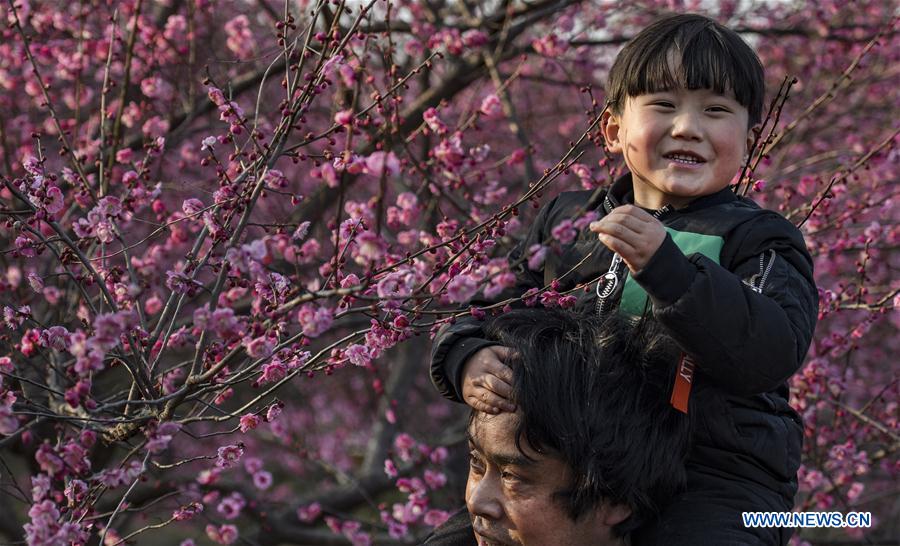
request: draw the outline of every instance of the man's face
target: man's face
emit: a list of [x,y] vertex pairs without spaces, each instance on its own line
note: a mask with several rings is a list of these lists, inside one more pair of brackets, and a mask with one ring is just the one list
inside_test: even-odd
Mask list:
[[466,490],[466,502],[479,546],[545,546],[612,545],[623,543],[611,536],[610,527],[626,518],[630,514],[626,508],[603,506],[589,511],[574,521],[569,517],[562,500],[554,495],[567,489],[572,480],[571,469],[560,459],[551,455],[536,453],[523,439],[520,443],[524,453],[517,448],[515,438],[519,415],[512,413],[502,413],[495,415],[476,413],[469,427],[470,467]]
[[730,93],[722,95],[710,89],[691,90],[680,88],[669,91],[646,94],[627,98],[620,114],[605,113],[604,134],[611,152],[622,153],[633,178],[635,201],[639,206],[656,209],[668,204],[678,208],[686,205],[696,198],[714,193],[726,187],[741,167],[752,140],[748,127],[748,111]]

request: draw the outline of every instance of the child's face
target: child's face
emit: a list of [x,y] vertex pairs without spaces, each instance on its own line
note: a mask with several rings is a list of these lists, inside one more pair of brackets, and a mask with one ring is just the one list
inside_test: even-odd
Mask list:
[[739,169],[752,142],[751,133],[748,129],[748,110],[736,101],[731,91],[725,96],[709,89],[692,90],[679,88],[668,91],[627,97],[620,114],[606,113],[602,124],[607,144],[612,153],[622,153],[633,178],[635,203],[645,208],[657,209],[669,204],[679,209],[698,197],[714,193],[726,187]]

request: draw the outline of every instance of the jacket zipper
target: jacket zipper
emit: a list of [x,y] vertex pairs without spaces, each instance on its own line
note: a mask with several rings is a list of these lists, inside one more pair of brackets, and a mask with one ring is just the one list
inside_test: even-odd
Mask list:
[[597,297],[596,306],[596,311],[599,316],[605,316],[613,302],[612,295],[618,293],[620,281],[620,273],[622,276],[622,284],[624,284],[624,279],[628,272],[620,272],[621,266],[625,264],[619,253],[614,253],[609,269],[598,281],[596,288]]
[[774,249],[769,249],[768,253],[770,257],[767,264],[766,261],[766,253],[760,254],[760,260],[759,273],[755,274],[747,281],[744,282],[754,291],[761,294],[763,291],[765,284],[775,262],[776,254]]
[[[596,287],[597,300],[595,306],[597,314],[601,317],[605,316],[614,305],[619,303],[626,279],[628,274],[628,270],[622,258],[618,253],[614,253],[609,269],[598,281]],[[653,217],[658,219],[664,214],[673,209],[669,204],[651,213]]]

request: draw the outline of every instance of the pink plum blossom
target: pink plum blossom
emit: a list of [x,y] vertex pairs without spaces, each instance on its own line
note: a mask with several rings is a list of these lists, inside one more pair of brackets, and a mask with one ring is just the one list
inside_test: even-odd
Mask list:
[[246,505],[246,502],[243,496],[239,492],[234,492],[221,500],[217,507],[217,512],[223,516],[227,520],[233,520],[240,516],[241,512]]
[[227,22],[224,27],[227,37],[226,45],[231,52],[241,59],[246,59],[253,55],[255,47],[255,39],[250,29],[249,20],[246,15],[241,14],[236,16]]
[[306,506],[302,506],[297,509],[297,516],[300,521],[306,523],[310,523],[316,520],[322,513],[321,505],[317,502],[314,502]]
[[493,120],[500,119],[503,115],[502,106],[499,97],[495,94],[489,94],[482,101],[479,109],[486,119]]
[[472,298],[478,290],[479,284],[476,279],[469,275],[462,274],[452,278],[447,286],[447,294],[450,301],[457,303],[462,303],[466,302]]
[[216,466],[220,468],[225,469],[232,467],[239,461],[243,454],[243,445],[228,445],[218,448],[217,454]]
[[273,481],[272,474],[266,471],[262,470],[257,472],[253,473],[252,478],[254,485],[257,489],[263,490],[267,490],[272,485]]
[[218,544],[232,544],[238,539],[239,535],[237,527],[231,524],[224,524],[220,526],[216,526],[212,524],[208,524],[206,528],[206,534],[212,541]]
[[257,427],[261,421],[261,420],[257,415],[253,414],[244,414],[240,419],[240,430],[245,433]]

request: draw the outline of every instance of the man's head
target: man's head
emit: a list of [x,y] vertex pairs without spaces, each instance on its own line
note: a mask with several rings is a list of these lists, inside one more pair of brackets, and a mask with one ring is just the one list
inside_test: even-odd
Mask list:
[[613,544],[646,521],[684,485],[684,458],[689,440],[688,419],[667,404],[678,354],[672,344],[662,336],[613,317],[602,323],[563,311],[525,310],[505,314],[493,320],[486,328],[489,337],[517,351],[508,363],[513,371],[513,399],[518,411],[493,415],[473,412],[469,425],[471,460],[465,498],[480,544],[522,545]]
[[634,179],[636,203],[647,208],[659,208],[664,205],[684,206],[697,197],[721,190],[731,182],[753,142],[751,128],[761,120],[765,89],[762,65],[755,53],[734,31],[700,15],[685,14],[666,17],[650,25],[629,41],[616,58],[608,78],[607,91],[608,111],[604,114],[603,129],[607,144],[613,153],[622,153]]

